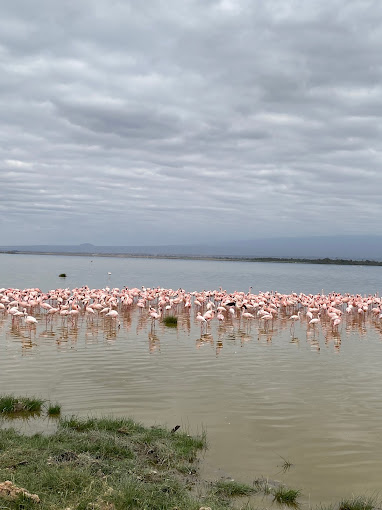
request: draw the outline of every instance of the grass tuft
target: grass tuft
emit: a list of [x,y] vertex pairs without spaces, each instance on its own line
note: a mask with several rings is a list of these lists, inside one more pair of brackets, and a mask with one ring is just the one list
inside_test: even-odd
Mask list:
[[285,457],[280,456],[280,457],[283,461],[282,468],[283,473],[285,473],[294,465],[291,462],[284,458]]
[[263,493],[264,495],[268,495],[272,493],[273,488],[272,486],[267,479],[263,478],[259,478],[254,481],[254,486],[256,493]]
[[362,496],[357,496],[349,499],[343,499],[340,501],[338,510],[372,510],[376,504],[374,498],[370,497]]
[[7,395],[0,397],[0,413],[8,414],[25,413],[40,413],[44,400],[36,398],[22,397],[16,397],[12,395]]
[[[229,509],[229,502],[224,502],[217,496],[202,494],[201,490],[193,490],[198,481],[197,452],[206,447],[205,434],[193,437],[185,433],[173,433],[165,427],[145,427],[131,419],[95,418],[81,419],[73,416],[59,420],[56,432],[50,435],[38,434],[21,434],[12,429],[0,429],[0,480],[12,479],[13,484],[39,496],[41,502],[38,506],[41,510],[56,510],[60,508],[115,510],[133,509],[162,510],[176,508],[187,510],[196,510],[206,505],[217,510]],[[37,508],[36,504],[24,498],[23,501],[9,500],[0,491],[0,506],[13,510]]]
[[79,432],[93,430],[102,430],[110,432],[119,432],[128,435],[130,434],[144,431],[146,429],[142,425],[130,419],[115,419],[107,417],[95,418],[79,418],[75,416],[71,416],[70,418],[65,418],[60,420],[60,427],[63,428],[73,429]]
[[258,492],[256,488],[252,486],[232,480],[219,480],[213,484],[214,489],[216,494],[230,497],[235,496],[248,496],[257,492]]
[[176,316],[168,315],[170,316],[165,316],[163,319],[164,324],[169,327],[177,327],[178,319]]
[[65,278],[67,276],[66,273],[62,273],[60,274],[59,275],[60,278]]
[[275,501],[286,505],[293,506],[297,506],[297,498],[300,496],[301,492],[300,490],[293,489],[280,485],[272,491],[273,496]]
[[53,404],[49,404],[48,409],[47,407],[47,412],[49,416],[56,416],[60,415],[61,411],[61,405],[57,403]]

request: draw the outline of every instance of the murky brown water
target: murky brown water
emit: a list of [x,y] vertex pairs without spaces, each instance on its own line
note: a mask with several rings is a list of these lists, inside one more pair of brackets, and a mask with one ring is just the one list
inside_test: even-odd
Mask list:
[[[136,309],[121,316],[121,329],[114,321],[99,319],[89,322],[83,317],[76,326],[57,317],[51,322],[41,319],[36,329],[29,330],[23,323],[12,325],[10,318],[4,314],[0,315],[1,393],[37,395],[62,403],[64,413],[96,416],[112,413],[117,416],[130,415],[147,424],[158,423],[172,427],[178,424],[194,433],[203,428],[208,432],[209,448],[203,463],[202,474],[207,478],[229,476],[249,482],[261,476],[279,480],[303,492],[305,502],[329,501],[353,494],[373,493],[379,489],[382,472],[382,459],[380,446],[382,410],[382,347],[381,324],[377,321],[350,321],[337,333],[325,333],[321,327],[307,331],[306,324],[297,324],[293,338],[287,320],[278,320],[265,328],[255,321],[250,327],[237,320],[232,324],[211,324],[208,333],[202,336],[193,312],[181,314],[177,330],[159,324],[153,329],[147,313]],[[286,473],[282,472],[283,458],[294,464]]]
[[[351,319],[344,321],[338,334],[322,326],[307,330],[306,324],[296,324],[294,336],[284,318],[276,321],[265,330],[256,319],[250,328],[237,320],[224,326],[212,322],[207,335],[202,336],[193,311],[181,315],[177,329],[170,329],[161,324],[152,329],[147,314],[136,309],[121,316],[121,329],[112,321],[98,319],[92,323],[83,318],[75,326],[56,318],[52,324],[41,319],[35,330],[29,330],[24,324],[12,326],[9,316],[0,313],[0,392],[40,396],[62,404],[65,414],[129,416],[148,424],[159,423],[172,427],[177,424],[193,433],[203,428],[207,430],[209,446],[202,465],[202,475],[208,479],[229,476],[249,482],[261,476],[279,480],[294,488],[302,489],[304,503],[330,502],[352,494],[375,494],[381,488],[382,470],[381,426],[382,418],[382,321]],[[281,292],[319,292],[322,288],[342,292],[377,293],[382,281],[382,268],[361,268],[312,266],[297,264],[255,264],[219,262],[123,260],[62,257],[16,256],[0,256],[0,286],[38,286],[45,290],[63,286],[73,287],[85,284],[94,287],[156,285],[193,290],[218,287],[247,290],[250,284],[257,290],[277,289]],[[283,458],[294,464],[286,473],[282,472]],[[65,270],[69,275],[66,281],[58,280],[57,275]],[[53,427],[51,421],[36,426]]]

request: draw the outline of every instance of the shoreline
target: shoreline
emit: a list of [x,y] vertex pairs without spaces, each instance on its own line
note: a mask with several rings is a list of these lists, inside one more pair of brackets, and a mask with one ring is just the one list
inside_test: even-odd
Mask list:
[[3,250],[0,254],[23,255],[37,255],[60,256],[75,256],[86,257],[133,258],[159,259],[178,260],[195,260],[216,261],[239,262],[276,263],[289,263],[308,264],[331,265],[370,266],[382,266],[382,261],[370,260],[334,259],[328,257],[315,259],[307,258],[271,257],[241,257],[219,256],[185,255],[173,255],[169,254],[165,255],[147,254],[110,253],[55,252],[33,251],[11,250]]
[[[0,501],[7,509],[32,508],[56,509],[60,507],[71,508],[96,508],[102,510],[123,510],[127,508],[145,508],[149,510],[164,508],[191,510],[233,510],[239,508],[255,508],[256,498],[260,498],[276,508],[311,508],[318,510],[323,508],[323,504],[316,504],[313,508],[301,489],[291,487],[281,481],[262,476],[253,479],[252,484],[236,481],[230,477],[207,480],[200,476],[202,454],[208,447],[206,432],[192,436],[178,424],[172,429],[158,425],[144,425],[129,417],[116,418],[111,415],[99,418],[91,417],[81,418],[75,415],[61,416],[61,404],[54,405],[41,398],[17,397],[13,395],[0,395],[0,412],[3,420],[31,418],[41,420],[47,417],[56,421],[53,432],[44,431],[34,434],[17,431],[15,427],[0,426],[0,439],[4,443],[0,465]],[[353,495],[324,507],[333,510],[378,510],[381,504],[375,496]],[[284,475],[292,466],[291,461],[284,459],[283,470]]]

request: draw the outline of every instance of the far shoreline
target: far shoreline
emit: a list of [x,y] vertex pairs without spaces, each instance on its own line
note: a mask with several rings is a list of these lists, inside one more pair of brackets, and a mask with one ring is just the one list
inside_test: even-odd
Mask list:
[[95,258],[97,257],[120,258],[160,259],[175,260],[193,260],[216,261],[239,262],[276,263],[287,263],[330,265],[363,266],[382,266],[382,261],[370,260],[334,259],[328,257],[315,259],[307,258],[271,257],[240,257],[218,256],[184,255],[172,255],[140,254],[118,253],[102,253],[60,252],[31,251],[13,250],[0,250],[0,254],[23,255],[38,255],[61,256],[75,256]]

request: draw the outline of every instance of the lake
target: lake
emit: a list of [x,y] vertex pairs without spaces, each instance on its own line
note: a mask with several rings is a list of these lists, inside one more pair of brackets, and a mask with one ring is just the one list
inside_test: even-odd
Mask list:
[[[179,425],[193,434],[205,428],[210,446],[202,461],[202,476],[211,479],[228,476],[248,482],[263,476],[302,490],[302,501],[307,504],[334,502],[345,496],[376,493],[381,487],[382,465],[380,427],[382,416],[382,321],[374,317],[345,319],[337,332],[320,325],[313,328],[301,320],[292,332],[287,316],[281,316],[270,325],[261,324],[257,319],[248,325],[239,317],[222,325],[213,320],[203,335],[194,312],[179,311],[178,328],[172,329],[159,322],[153,327],[147,310],[135,309],[120,311],[120,324],[97,317],[91,321],[82,316],[75,324],[58,317],[49,322],[39,313],[37,327],[31,329],[24,324],[14,325],[6,313],[0,313],[1,393],[36,395],[61,403],[65,414],[130,416],[147,424]],[[196,291],[222,288],[228,291],[273,291],[311,294],[333,292],[373,295],[381,290],[382,268],[378,267],[126,258],[19,255],[0,254],[0,287],[24,288],[37,287],[43,291],[87,285],[91,288],[158,287]],[[284,459],[293,465],[283,473]],[[67,273],[67,279],[58,278],[59,273]]]

